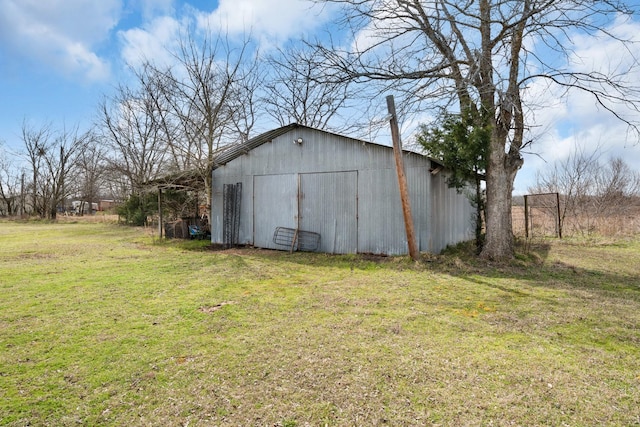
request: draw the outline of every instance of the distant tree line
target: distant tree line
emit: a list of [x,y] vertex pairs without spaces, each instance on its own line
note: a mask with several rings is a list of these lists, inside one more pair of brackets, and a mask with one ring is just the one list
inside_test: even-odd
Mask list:
[[[632,170],[621,157],[614,157],[604,160],[599,149],[588,151],[583,147],[578,146],[566,159],[554,163],[548,168],[538,171],[536,178],[536,184],[528,189],[529,194],[558,193],[560,201],[559,212],[559,220],[561,228],[566,234],[581,234],[602,233],[618,220],[627,221],[640,215],[640,172]],[[621,229],[625,229],[624,224],[619,224]]]
[[[640,84],[631,78],[640,66],[633,54],[634,39],[611,28],[634,19],[638,13],[624,1],[575,0],[568,2],[537,0],[470,1],[424,0],[317,0],[319,7],[335,7],[335,33],[263,56],[250,38],[239,43],[223,33],[185,33],[174,50],[165,55],[174,61],[169,65],[148,60],[130,66],[131,77],[99,104],[93,128],[84,130],[25,123],[22,129],[24,148],[14,159],[2,161],[8,170],[1,173],[3,205],[47,218],[55,215],[65,197],[93,197],[90,182],[95,179],[97,192],[121,200],[137,199],[142,215],[148,194],[145,184],[161,177],[175,177],[177,184],[187,170],[196,179],[208,207],[211,195],[211,172],[219,152],[232,144],[248,140],[254,134],[258,117],[269,117],[278,125],[295,121],[308,126],[339,131],[358,129],[361,136],[389,119],[374,121],[377,100],[390,93],[398,95],[399,114],[413,119],[442,110],[442,121],[425,134],[426,139],[460,149],[459,141],[483,140],[481,158],[470,150],[485,178],[484,196],[476,200],[483,205],[484,234],[480,256],[492,260],[513,258],[515,249],[512,222],[512,196],[514,181],[524,161],[523,152],[534,140],[532,132],[536,105],[528,105],[529,89],[536,86],[559,89],[562,97],[578,92],[589,95],[601,109],[619,119],[635,137],[640,135],[640,122],[635,114],[619,114],[619,108],[640,112]],[[631,57],[629,65],[599,69],[597,64],[587,69],[572,67],[582,36],[596,36]],[[365,101],[361,118],[350,115],[355,102]]]
[[[350,83],[320,84],[313,64],[314,54],[311,48],[283,49],[267,56],[260,56],[252,40],[231,44],[225,34],[210,34],[198,38],[188,33],[171,54],[174,64],[164,65],[148,60],[129,68],[130,79],[105,96],[96,107],[95,120],[89,128],[81,129],[77,124],[69,128],[63,124],[23,122],[21,136],[22,148],[12,151],[0,145],[0,216],[28,215],[51,219],[68,210],[71,200],[81,200],[91,204],[102,198],[120,201],[122,215],[130,222],[140,224],[154,209],[155,194],[150,194],[147,184],[162,177],[179,180],[187,171],[196,183],[194,190],[201,193],[204,206],[210,206],[212,169],[217,155],[229,145],[246,141],[253,136],[258,117],[267,117],[266,121],[282,125],[294,122],[321,129],[344,130],[339,112],[353,96]],[[184,205],[194,206],[195,201],[167,192],[171,206],[181,200]],[[176,213],[184,208],[175,206]]]

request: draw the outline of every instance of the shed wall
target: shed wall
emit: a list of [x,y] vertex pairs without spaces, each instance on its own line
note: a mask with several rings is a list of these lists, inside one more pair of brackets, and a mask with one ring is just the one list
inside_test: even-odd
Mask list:
[[[348,138],[303,127],[284,134],[215,169],[213,173],[212,242],[222,243],[222,184],[242,182],[243,188],[239,243],[268,248],[278,248],[271,241],[276,226],[283,226],[321,233],[321,251],[332,253],[352,253],[407,254],[407,243],[393,155],[393,151],[388,147],[359,142]],[[459,220],[471,211],[467,200],[447,187],[441,175],[432,176],[429,172],[430,162],[418,154],[404,153],[404,159],[418,244],[421,251],[438,252],[451,243],[470,238],[468,221]],[[293,143],[302,137],[302,144]]]
[[282,174],[280,175],[260,175],[254,177],[254,208],[251,212],[247,211],[242,214],[241,221],[244,216],[248,217],[253,213],[253,227],[254,245],[265,248],[278,248],[272,241],[274,230],[279,227],[297,228],[298,207],[297,203],[298,185],[297,175],[291,174]]
[[448,172],[442,171],[434,176],[433,175],[430,183],[432,195],[431,218],[430,222],[432,225],[432,252],[439,253],[449,245],[471,239],[473,235],[473,219],[474,209],[466,195],[459,193],[453,188],[449,188],[447,182]]
[[358,251],[357,243],[358,229],[358,211],[357,196],[358,176],[357,171],[310,173],[300,175],[300,196],[299,229],[320,233],[321,238],[319,251],[329,253],[354,253]]

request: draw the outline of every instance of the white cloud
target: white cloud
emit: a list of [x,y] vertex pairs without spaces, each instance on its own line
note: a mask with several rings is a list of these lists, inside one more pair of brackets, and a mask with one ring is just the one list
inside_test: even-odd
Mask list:
[[175,11],[173,6],[174,0],[137,0],[138,4],[139,3],[142,14],[144,20],[152,20],[155,16],[169,15],[173,15]]
[[109,75],[109,64],[94,51],[95,47],[107,38],[111,29],[117,24],[122,6],[122,0],[102,0],[98,2],[83,0],[0,0],[0,45],[13,53],[72,77],[79,75],[88,80],[103,80]]
[[[533,130],[534,145],[530,148],[534,153],[525,156],[525,163],[516,180],[515,191],[518,195],[526,193],[527,187],[534,184],[536,171],[550,167],[554,162],[564,160],[579,146],[588,153],[599,150],[603,160],[613,157],[621,157],[633,170],[640,171],[640,144],[636,135],[631,132],[627,125],[597,103],[595,96],[585,91],[571,90],[565,98],[558,87],[549,87],[544,81],[540,80],[531,85],[526,94],[526,103],[530,106],[538,106],[533,113],[533,124],[539,126]],[[582,35],[573,37],[574,47],[568,66],[570,71],[579,72],[599,71],[608,74],[617,74],[620,83],[637,87],[640,80],[640,71],[635,64],[640,55],[640,24],[620,17],[608,30],[618,37],[635,42],[624,47],[619,43],[600,34],[592,36]],[[620,104],[610,104],[616,113],[631,120],[640,121],[640,113]],[[634,66],[634,70],[627,72]]]
[[158,2],[151,0],[138,0],[138,6],[143,12],[143,22],[141,26],[118,32],[123,47],[121,54],[126,62],[133,65],[139,64],[143,60],[152,60],[157,63],[170,64],[172,60],[170,52],[176,50],[182,36],[194,30],[201,32],[218,33],[234,38],[246,39],[250,37],[257,42],[262,52],[304,34],[310,34],[320,26],[328,16],[330,7],[315,8],[312,2],[303,0],[281,0],[275,6],[272,0],[220,0],[217,8],[210,12],[200,10],[186,3],[176,10],[171,0],[162,0]]
[[279,44],[292,37],[298,37],[311,33],[324,23],[328,16],[330,7],[326,6],[322,8],[314,7],[312,2],[300,0],[280,0],[276,3],[271,0],[220,0],[218,8],[210,13],[201,13],[198,17],[198,27],[202,29],[219,29],[232,35],[252,35],[263,45],[271,46]]
[[179,41],[179,37],[182,25],[178,20],[168,16],[163,16],[154,19],[142,28],[136,28],[119,32],[123,45],[121,54],[124,60],[130,65],[135,66],[146,60],[149,60],[159,65],[167,65],[172,63],[173,59],[170,52],[174,48]]

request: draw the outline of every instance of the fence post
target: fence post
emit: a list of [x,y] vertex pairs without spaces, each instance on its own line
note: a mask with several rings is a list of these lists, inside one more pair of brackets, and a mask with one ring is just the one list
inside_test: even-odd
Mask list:
[[524,205],[525,225],[525,237],[528,238],[529,236],[529,221],[528,212],[528,197],[526,194],[524,197]]
[[556,192],[556,198],[557,216],[558,232],[558,236],[561,240],[562,238],[562,228],[560,204],[560,199],[559,194],[560,193]]

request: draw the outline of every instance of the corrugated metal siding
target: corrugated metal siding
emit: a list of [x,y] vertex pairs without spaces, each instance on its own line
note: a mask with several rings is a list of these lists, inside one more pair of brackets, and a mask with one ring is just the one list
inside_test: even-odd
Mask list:
[[[298,188],[297,175],[293,174],[286,175],[266,175],[254,177],[254,192],[253,196],[254,202],[253,218],[254,230],[254,245],[263,248],[283,249],[282,245],[278,246],[273,243],[273,235],[276,227],[282,227],[297,228],[297,198]],[[250,213],[246,212],[241,215],[241,222]]]
[[[429,213],[431,206],[431,197],[430,174],[428,169],[428,162],[421,165],[410,167],[405,167],[407,179],[407,185],[409,189],[411,206],[415,232],[418,246],[420,251],[432,252],[430,236],[431,232],[431,225]],[[401,253],[406,253],[408,249]]]
[[253,178],[245,176],[228,176],[223,183],[221,180],[214,180],[212,184],[212,201],[210,223],[211,221],[211,231],[212,243],[223,243],[223,184],[231,184],[242,183],[241,208],[241,217],[238,240],[238,244],[253,244],[253,220],[252,216],[246,217],[244,213],[253,211]]
[[442,171],[436,175],[432,176],[431,183],[432,205],[430,210],[431,222],[432,226],[431,231],[432,247],[434,252],[440,252],[446,245],[447,225],[447,219],[449,216],[449,207],[447,193],[447,185],[444,179]]
[[319,233],[321,237],[320,244],[320,251],[328,253],[357,253],[357,235],[358,231],[357,210],[357,172],[353,171],[301,174],[300,229]]
[[[398,185],[397,174],[395,168],[372,170],[361,172],[359,195],[361,208],[359,212],[359,251],[391,255],[408,253],[408,245],[406,235],[406,230]],[[427,167],[423,165],[418,167],[405,167],[415,234],[420,251],[431,251],[430,242],[429,200],[430,196],[429,175]]]
[[[301,128],[276,138],[271,142],[263,144],[244,155],[214,170],[214,176],[218,174],[230,176],[244,175],[246,173],[258,175],[296,173],[307,173],[369,169],[394,168],[393,158],[389,156],[390,148],[369,144],[355,142],[347,138],[321,132],[315,132],[307,128]],[[292,142],[301,136],[303,143],[299,145]]]
[[358,250],[365,253],[386,254],[407,253],[407,244],[400,198],[395,170],[391,169],[370,169],[359,172],[359,217]]
[[432,177],[431,185],[432,195],[432,206],[431,210],[432,226],[432,252],[440,252],[448,246],[463,241],[469,240],[473,238],[473,208],[465,194],[460,194],[453,188],[448,188],[447,180],[448,174],[444,170]]
[[[300,173],[303,196],[301,207],[309,206],[300,219],[304,227],[320,229],[322,250],[328,252],[364,252],[394,254],[407,254],[407,243],[392,149],[304,127],[292,127],[286,134],[276,134],[271,142],[264,142],[242,155],[215,169],[213,173],[214,186],[213,219],[217,222],[222,210],[216,206],[221,197],[223,183],[243,182],[243,198],[241,218],[241,240],[263,247],[273,248],[271,240],[275,226],[296,226],[298,179]],[[430,161],[422,156],[405,152],[404,159],[411,199],[415,230],[421,251],[438,252],[449,244],[468,238],[469,221],[460,217],[468,218],[471,209],[467,200],[452,189],[448,189],[442,172],[434,176],[429,173]],[[222,240],[216,231],[211,238]],[[294,143],[299,137],[303,140],[301,145]],[[355,209],[355,225],[350,219],[353,215]]]

